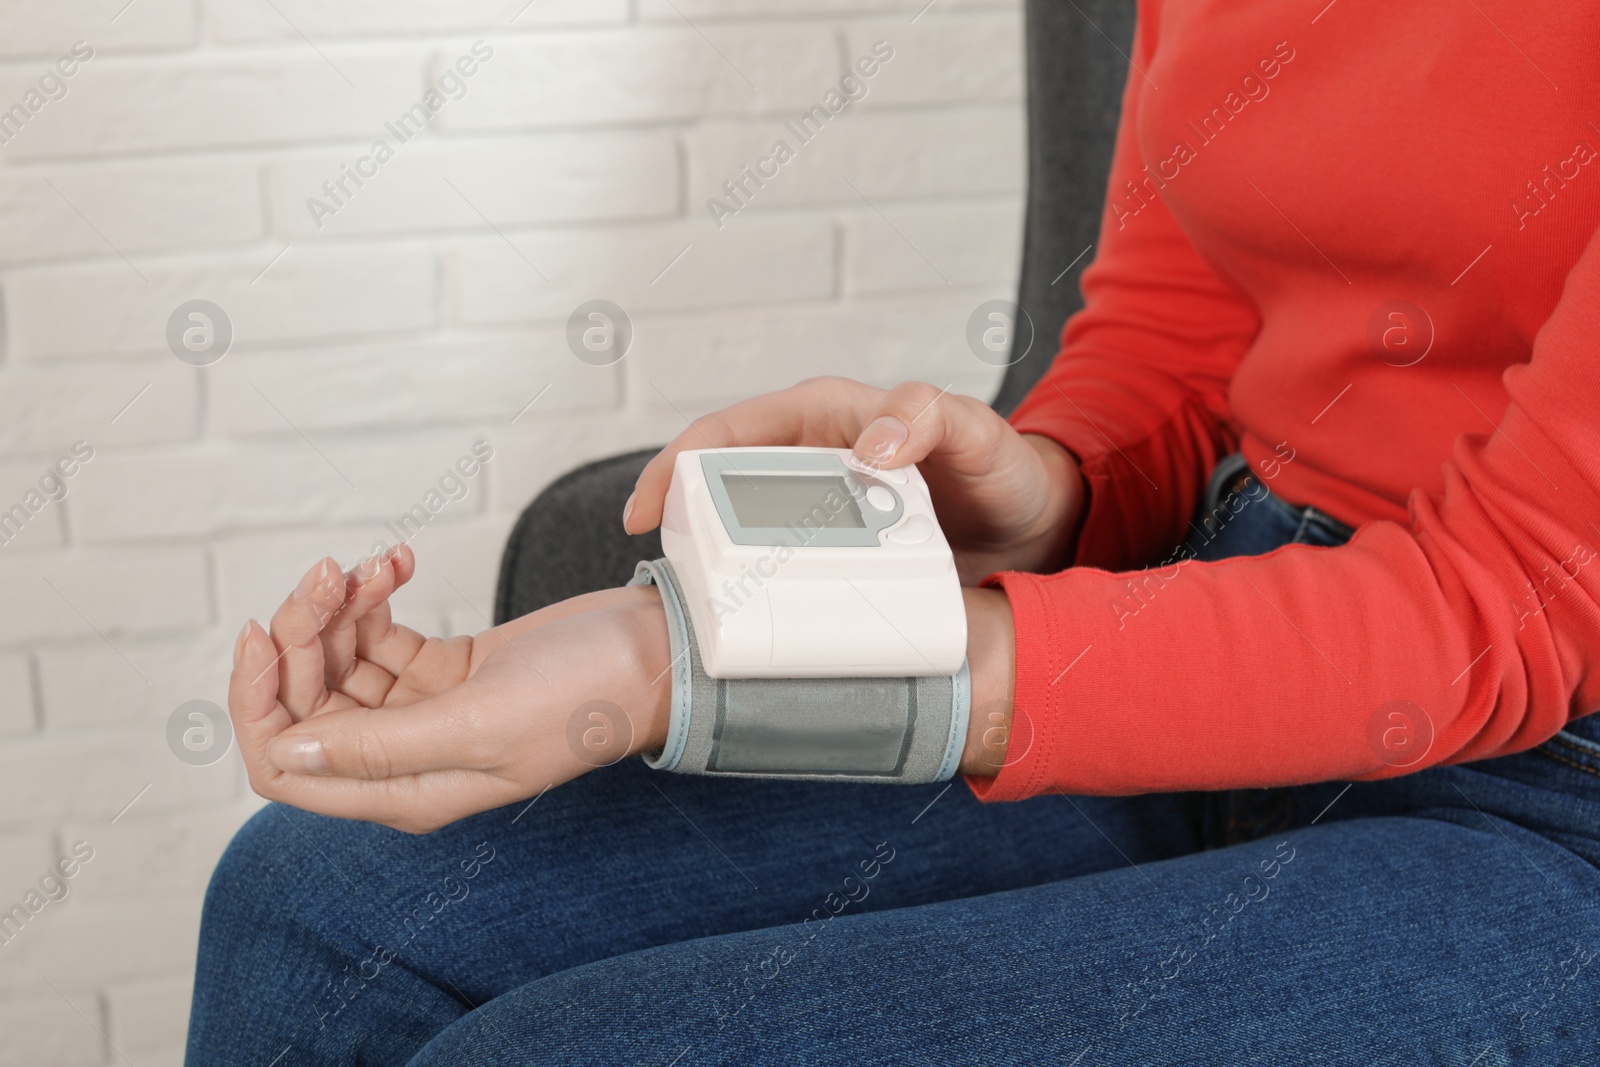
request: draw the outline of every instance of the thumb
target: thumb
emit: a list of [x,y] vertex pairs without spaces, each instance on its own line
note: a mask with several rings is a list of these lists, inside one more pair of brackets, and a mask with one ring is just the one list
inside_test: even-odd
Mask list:
[[943,456],[985,452],[997,445],[997,437],[1007,426],[987,405],[964,396],[955,395],[922,381],[898,385],[883,396],[875,415],[857,437],[851,451],[854,462],[865,469],[899,467],[919,462],[937,453]]
[[370,781],[452,769],[488,769],[495,761],[472,732],[460,726],[462,720],[447,703],[456,693],[444,697],[399,707],[374,709],[355,707],[322,713],[283,731],[271,741],[266,754],[275,769],[292,774],[329,776]]

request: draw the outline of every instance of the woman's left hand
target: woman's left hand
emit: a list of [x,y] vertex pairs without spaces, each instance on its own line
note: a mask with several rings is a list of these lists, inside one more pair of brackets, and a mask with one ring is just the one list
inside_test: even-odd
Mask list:
[[318,813],[381,823],[406,832],[425,833],[471,814],[535,796],[586,771],[663,745],[670,705],[668,636],[659,596],[652,586],[612,589],[575,598],[466,639],[432,640],[391,622],[388,596],[411,576],[416,561],[404,547],[348,576],[328,559],[316,565],[274,616],[270,634],[252,620],[239,637],[229,692],[230,712],[252,786],[261,796]]

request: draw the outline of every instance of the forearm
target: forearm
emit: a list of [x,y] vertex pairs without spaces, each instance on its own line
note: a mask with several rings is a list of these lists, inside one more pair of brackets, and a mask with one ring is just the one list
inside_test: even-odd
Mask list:
[[1051,573],[1068,565],[1072,557],[1085,510],[1085,484],[1077,458],[1056,440],[1037,434],[1022,434],[1021,439],[1038,454],[1043,466],[1046,486],[1044,494],[1045,504],[1036,530],[1021,541],[1006,559],[984,561],[992,565],[980,578],[996,570],[1017,570],[1034,573]]

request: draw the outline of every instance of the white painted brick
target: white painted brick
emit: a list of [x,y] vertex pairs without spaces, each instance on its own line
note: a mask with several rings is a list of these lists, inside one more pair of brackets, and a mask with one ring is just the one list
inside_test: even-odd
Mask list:
[[0,57],[39,56],[53,58],[66,52],[75,41],[84,40],[98,52],[130,49],[145,50],[188,47],[197,37],[194,0],[142,0],[130,6],[127,0],[52,0],[48,3],[0,5]]
[[93,258],[251,241],[262,234],[264,226],[259,174],[252,166],[191,161],[182,164],[0,173],[0,265],[61,259]]
[[[357,443],[300,438],[251,449],[216,447],[207,450],[104,457],[85,468],[79,476],[73,511],[76,532],[86,542],[141,538],[189,538],[236,529],[363,520],[378,522],[407,510],[433,488],[482,434],[465,428],[459,431]],[[465,498],[447,504],[440,517],[456,522],[483,509],[481,481],[471,478]],[[271,398],[291,421],[296,414]]]
[[496,323],[548,319],[564,322],[577,306],[595,297],[611,300],[630,315],[649,310],[777,302],[830,296],[834,290],[834,233],[826,218],[748,220],[719,234],[707,227],[682,223],[541,234],[510,234],[517,252],[498,239],[478,241],[444,253],[447,316],[464,323]]
[[[276,230],[290,237],[333,236],[457,229],[485,230],[485,218],[499,227],[661,217],[676,214],[680,201],[678,150],[672,135],[655,130],[618,134],[566,134],[488,142],[431,141],[402,147],[387,163],[368,162],[370,148],[289,161],[269,168]],[[332,184],[341,204],[323,191],[324,182]],[[361,170],[377,172],[369,179],[356,172],[358,162]]]
[[748,211],[820,203],[863,206],[862,195],[875,203],[884,199],[1018,192],[1022,187],[1023,130],[1018,109],[1011,107],[974,107],[948,110],[878,113],[846,109],[803,144],[781,120],[702,123],[688,133],[690,216],[715,231],[716,223],[706,204],[709,197],[723,198],[722,184],[740,175],[741,168],[769,155],[775,141],[783,140],[795,154],[762,188],[754,189],[748,208],[723,221],[724,234],[748,224]]
[[[110,827],[103,822],[67,822],[61,831],[64,842],[88,841],[95,847],[95,857],[72,882],[74,899],[84,905],[110,906],[123,899],[144,894],[186,895],[206,886],[220,856],[235,833],[257,806],[238,802],[197,804],[181,810],[142,809],[143,801]],[[153,799],[154,790],[143,799]]]
[[998,201],[974,201],[933,205],[896,203],[881,205],[882,215],[867,209],[851,213],[844,223],[845,292],[871,294],[959,285],[1014,284],[1019,261],[1021,230],[1021,202],[1010,198]]
[[[558,418],[518,427],[515,432],[496,436],[507,462],[491,471],[493,497],[497,508],[505,509],[508,524],[552,481],[588,462],[631,451],[664,445],[687,427],[688,417],[701,412],[685,409],[686,415],[680,415],[645,381],[636,387],[648,391],[652,400],[662,409],[630,414],[625,420],[594,421]],[[674,383],[664,379],[658,382],[676,403]]]
[[524,40],[496,42],[494,58],[476,78],[480,82],[467,97],[440,114],[438,121],[449,130],[530,128],[698,118],[702,116],[752,114],[799,107],[816,99],[840,76],[837,40],[832,28],[807,22],[759,26],[715,26],[698,31],[686,26],[640,27],[626,33],[554,33]]
[[18,359],[102,354],[166,352],[166,323],[179,305],[193,299],[209,299],[223,308],[233,323],[235,348],[293,341],[396,332],[426,328],[434,323],[434,266],[428,250],[409,246],[326,250],[294,245],[273,264],[276,249],[216,258],[147,262],[140,267],[143,279],[122,261],[16,270],[3,277],[10,351]]
[[215,431],[232,435],[293,434],[283,418],[264,402],[258,390],[270,397],[303,433],[377,427],[411,430],[426,424],[480,420],[494,425],[536,419],[550,412],[612,408],[620,401],[619,368],[593,366],[577,359],[568,348],[564,328],[554,326],[512,335],[462,336],[449,340],[410,341],[310,350],[288,350],[253,353],[248,361],[222,362],[209,377],[211,419]]
[[429,528],[410,543],[419,561],[413,581],[395,596],[396,617],[421,630],[424,611],[433,612],[425,624],[435,633],[446,611],[465,608],[478,619],[474,632],[493,625],[494,595],[502,553],[515,516],[492,514],[468,526]]
[[[445,611],[467,608],[475,622],[472,633],[491,626],[495,583],[502,549],[515,515],[495,514],[467,523],[432,523],[410,542],[418,561],[413,579],[392,598],[396,620],[426,634],[437,634]],[[391,544],[396,540],[379,524],[264,536],[228,538],[216,550],[222,614],[233,632],[248,616],[266,622],[303,575],[320,558],[330,554],[346,569],[356,564],[380,538]],[[496,436],[497,455],[486,471],[491,474],[502,458],[500,434]],[[521,439],[521,434],[505,438],[508,444]],[[515,449],[505,456],[514,459],[520,455]]]
[[[26,610],[0,612],[0,644],[59,639],[95,639],[97,630],[114,639],[120,634],[169,630],[203,625],[209,621],[209,586],[204,555],[198,550],[161,548],[118,548],[101,551],[47,551],[8,555],[0,550],[0,603],[26,606]],[[0,804],[0,821],[6,808]]]
[[186,1040],[178,1043],[155,1048],[140,1050],[138,1060],[139,1067],[185,1067],[187,1060]]
[[198,430],[199,371],[169,357],[136,365],[16,366],[0,369],[0,453],[41,454],[28,480],[34,480],[47,465],[81,439],[96,449],[110,445],[168,442],[193,438]]
[[41,477],[45,477],[50,460],[0,462],[0,558],[24,558],[28,550],[57,546],[64,543],[63,504],[49,498],[40,484]]
[[[26,657],[16,654],[0,654],[0,733],[29,733],[36,727],[35,701],[30,666]],[[12,869],[8,863],[0,862],[0,869]]]
[[[612,0],[353,0],[139,0],[111,21],[127,0],[61,0],[0,10],[0,113],[9,108],[77,38],[97,53],[0,151],[0,511],[76,439],[90,441],[97,456],[0,559],[0,755],[0,908],[23,897],[66,841],[91,838],[98,855],[13,943],[0,948],[0,1060],[42,1064],[122,1062],[42,979],[46,974],[141,1067],[181,1063],[202,890],[228,834],[261,802],[248,791],[236,753],[206,769],[186,766],[166,748],[165,720],[189,698],[223,702],[232,642],[246,615],[265,620],[321,554],[353,564],[477,437],[494,444],[496,459],[412,541],[420,569],[395,599],[396,618],[427,633],[475,633],[487,625],[504,540],[521,509],[548,483],[586,461],[670,440],[693,414],[830,370],[886,384],[913,377],[988,396],[1000,374],[965,351],[965,318],[981,299],[1011,295],[1022,170],[1018,0]],[[897,48],[865,101],[834,122],[719,233],[704,201],[838,82],[843,65],[881,38]],[[432,122],[318,231],[305,205],[481,37],[496,53]],[[236,324],[235,350],[212,369],[185,367],[165,349],[167,316],[193,297],[220,302]],[[613,299],[635,316],[635,349],[615,367],[591,368],[566,350],[565,322],[578,303]],[[353,491],[315,451],[319,448],[362,488]]]
[[526,30],[550,26],[622,24],[628,20],[628,0],[540,0],[519,13],[518,6],[499,0],[343,0],[336,5],[317,0],[275,0],[281,15],[259,0],[206,0],[206,14],[210,35],[221,41],[299,40],[299,32],[312,38],[399,35],[472,34],[487,35],[507,29]]
[[876,20],[850,24],[846,30],[846,55],[853,64],[860,57],[871,55],[875,44],[881,40],[894,48],[894,56],[867,82],[868,96],[862,101],[865,108],[894,105],[1018,100],[1022,99],[1024,62],[1020,13],[999,12],[928,16],[912,27],[902,20]]
[[41,697],[47,730],[55,731],[130,725],[154,720],[164,723],[177,706],[194,699],[207,699],[225,707],[232,646],[242,619],[182,637],[158,640],[121,639],[113,650],[97,637],[67,645],[47,647],[36,652]]
[[[324,47],[325,59],[305,47],[257,53],[208,53],[136,59],[98,56],[77,71],[68,96],[41,108],[3,148],[8,162],[62,156],[89,156],[231,146],[253,146],[379,136],[384,122],[422,97],[426,54],[402,48],[352,50]],[[12,65],[0,72],[0,108],[8,108],[33,85],[37,75],[25,65]]]
[[[640,20],[682,23],[685,16],[695,19],[769,18],[775,15],[856,14],[866,11],[903,9],[907,15],[905,25],[910,25],[912,17],[932,6],[928,0],[637,0]],[[937,0],[936,10],[950,8],[1017,8],[1020,0]],[[928,19],[919,17],[914,25],[921,27]]]
[[193,988],[193,978],[188,973],[114,985],[108,990],[109,1039],[142,1066],[155,1061],[150,1053],[184,1046]]
[[[210,766],[198,767],[181,762],[167,746],[164,723],[150,723],[135,729],[109,729],[92,734],[46,735],[0,741],[0,799],[0,820],[97,820],[106,823],[97,836],[84,836],[97,849],[119,829],[108,822],[138,797],[130,811],[141,815],[218,802],[234,796],[243,771],[236,751]],[[74,883],[96,878],[96,861],[89,862]]]
[[[0,990],[36,992],[46,974],[65,991],[128,981],[150,974],[182,972],[194,968],[203,896],[198,888],[192,895],[142,895],[125,899],[112,906],[92,906],[69,897],[42,910],[3,951],[8,966],[0,968]],[[93,862],[76,876],[80,880],[94,877]]]
[[98,997],[91,991],[79,989],[55,991],[45,982],[45,975],[55,982],[55,974],[47,968],[23,987],[25,991],[0,999],[0,1045],[8,1063],[45,1067],[92,1067],[106,1062],[107,1049],[94,1027],[103,1025]]
[[965,345],[966,319],[979,302],[1008,294],[1008,286],[976,289],[940,289],[923,297],[726,314],[652,317],[642,324],[640,333],[647,338],[629,359],[630,387],[648,408],[670,408],[668,400],[689,415],[722,406],[739,398],[786,387],[799,380],[821,374],[837,374],[885,386],[913,377],[944,385],[954,380],[998,382],[998,370],[980,362]]
[[883,10],[904,6],[907,0],[636,0],[641,21],[659,21],[682,25],[686,17],[693,19],[769,18],[776,15],[843,14],[859,11]]
[[50,832],[40,829],[30,829],[25,831],[0,834],[0,873],[5,879],[0,886],[0,901],[4,901],[3,908],[8,908],[23,896],[27,890],[37,885],[38,878],[52,869],[56,859],[56,848]]

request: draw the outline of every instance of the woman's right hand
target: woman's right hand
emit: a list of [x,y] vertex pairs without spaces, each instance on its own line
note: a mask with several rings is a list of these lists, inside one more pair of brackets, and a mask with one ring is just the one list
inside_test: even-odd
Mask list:
[[756,446],[800,446],[850,448],[865,467],[894,468],[916,463],[929,488],[940,525],[951,545],[962,584],[974,585],[996,570],[1047,572],[1064,567],[1082,515],[1083,487],[1076,460],[1061,445],[1041,436],[1019,434],[987,404],[969,397],[949,394],[926,383],[905,383],[887,391],[844,378],[826,377],[807,380],[785,390],[760,396],[697,419],[646,466],[624,511],[624,527],[632,534],[644,533],[659,524],[677,453],[688,450]]

